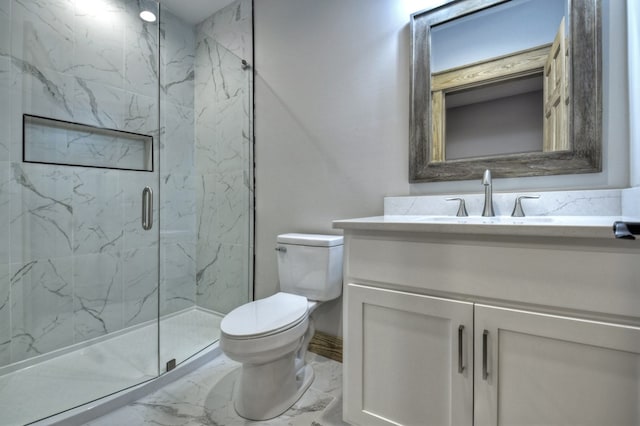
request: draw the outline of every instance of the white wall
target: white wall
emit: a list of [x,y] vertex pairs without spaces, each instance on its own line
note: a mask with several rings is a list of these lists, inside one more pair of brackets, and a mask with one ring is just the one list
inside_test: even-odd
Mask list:
[[[331,229],[332,219],[381,215],[383,196],[451,192],[481,192],[480,182],[452,182],[408,185],[409,67],[409,15],[439,0],[262,0],[254,2],[255,47],[256,275],[255,297],[261,298],[278,291],[276,259],[273,251],[276,235],[283,232],[337,232]],[[603,42],[604,58],[611,63],[605,67],[604,98],[604,172],[598,174],[518,179],[496,179],[494,190],[621,187],[629,184],[625,12],[625,2],[612,0],[604,15],[608,23]],[[318,330],[340,335],[340,303],[331,303],[318,313]]]

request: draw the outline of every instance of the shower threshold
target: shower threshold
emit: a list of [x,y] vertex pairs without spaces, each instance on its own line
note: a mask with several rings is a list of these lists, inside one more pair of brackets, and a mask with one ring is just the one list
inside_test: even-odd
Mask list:
[[[63,424],[80,424],[134,400],[189,372],[216,356],[219,351],[216,345],[198,356],[193,356],[219,339],[221,315],[197,308],[160,318],[160,372],[165,373],[164,363],[175,358],[178,363],[193,357],[182,366],[158,377],[158,362],[157,321],[116,333],[113,337],[101,338],[94,343],[54,357],[45,358],[40,362],[0,376],[0,398],[3,402],[3,408],[0,413],[0,425],[22,425],[37,421],[36,425]],[[56,414],[71,409],[60,415]],[[42,421],[37,420],[52,416]]]

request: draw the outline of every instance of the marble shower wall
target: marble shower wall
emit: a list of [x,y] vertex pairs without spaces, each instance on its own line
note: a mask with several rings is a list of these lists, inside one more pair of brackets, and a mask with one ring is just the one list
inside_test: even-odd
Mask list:
[[252,24],[252,0],[238,0],[213,15],[196,27],[195,88],[195,117],[196,141],[195,148],[197,220],[196,269],[196,304],[200,307],[222,313],[226,313],[249,300],[252,262],[252,229],[253,187],[251,143],[252,139],[252,100],[253,75],[251,68],[243,69],[242,59],[251,64],[253,55]]
[[[158,230],[142,231],[140,224],[140,193],[145,184],[157,189],[158,173],[22,163],[22,113],[150,135],[154,136],[154,164],[158,164],[158,30],[156,25],[144,23],[138,18],[139,2],[118,0],[0,0],[0,173],[0,216],[4,222],[0,229],[0,327],[0,366],[20,361],[152,319],[157,316],[157,253]],[[103,144],[91,152],[98,157],[109,157],[108,146]],[[166,83],[166,92],[179,99],[178,85]],[[192,114],[192,107],[183,114]]]
[[194,82],[196,41],[194,27],[182,21],[166,9],[161,10],[161,117],[160,196],[161,200],[160,239],[161,256],[160,269],[160,304],[161,316],[196,306],[196,178],[194,160],[195,141],[194,114]]
[[[252,71],[242,69],[240,60],[252,58],[251,0],[239,0],[194,28],[162,9],[160,29],[139,19],[139,0],[0,0],[0,113],[0,216],[4,221],[0,235],[0,289],[0,367],[126,328],[156,318],[159,296],[161,316],[196,306],[224,313],[248,300],[251,279],[252,175]],[[154,139],[154,173],[22,163],[22,113],[151,135]],[[153,204],[160,227],[145,233],[140,226],[140,192],[145,185],[157,189]],[[160,291],[158,295],[158,231],[160,235]],[[87,150],[102,158],[114,154],[100,150]],[[160,102],[160,120],[158,124],[158,98]]]

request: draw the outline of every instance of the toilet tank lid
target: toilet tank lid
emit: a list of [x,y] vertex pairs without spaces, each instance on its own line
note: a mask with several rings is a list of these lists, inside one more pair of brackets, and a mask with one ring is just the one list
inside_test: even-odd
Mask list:
[[335,235],[307,234],[291,233],[278,235],[277,242],[283,244],[289,244],[310,246],[331,247],[341,245],[343,244],[343,236]]

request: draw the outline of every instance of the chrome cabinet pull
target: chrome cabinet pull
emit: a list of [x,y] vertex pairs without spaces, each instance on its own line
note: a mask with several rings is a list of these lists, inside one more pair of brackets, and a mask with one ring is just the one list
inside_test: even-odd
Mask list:
[[458,329],[458,373],[462,374],[464,372],[465,368],[463,364],[463,339],[464,325],[460,325]]
[[489,333],[488,330],[484,330],[483,335],[483,339],[482,358],[483,356],[482,363],[482,376],[483,380],[487,380],[489,373],[487,367],[487,353],[488,337]]
[[147,186],[143,189],[142,194],[142,228],[145,230],[150,230],[153,225],[153,193],[151,188]]

